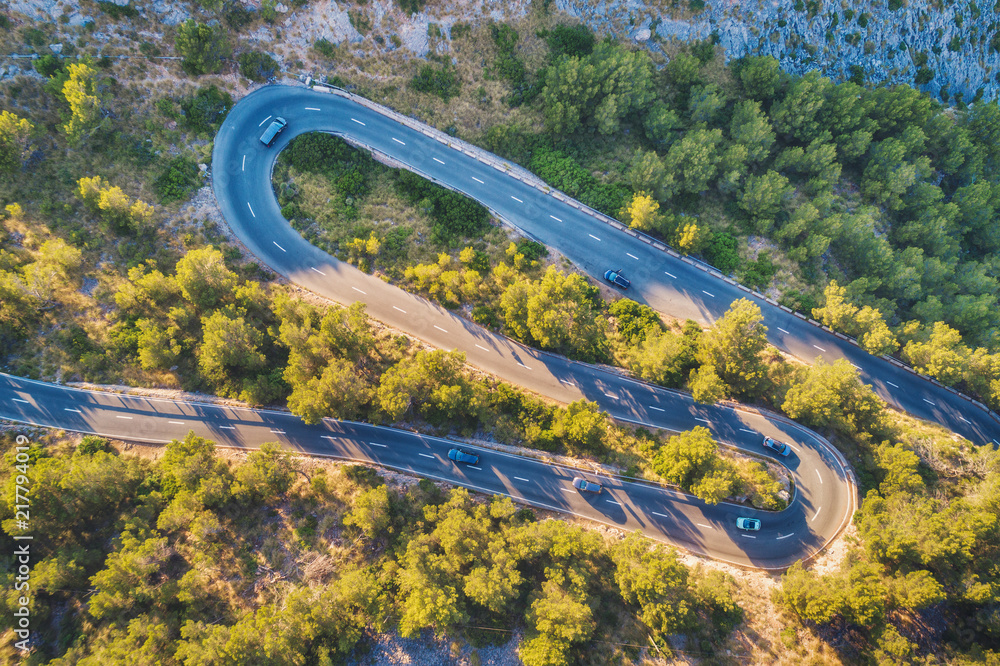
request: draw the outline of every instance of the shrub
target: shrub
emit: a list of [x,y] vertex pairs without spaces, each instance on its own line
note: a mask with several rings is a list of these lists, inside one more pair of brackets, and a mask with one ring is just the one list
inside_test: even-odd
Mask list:
[[106,452],[109,448],[109,441],[104,438],[92,435],[84,436],[77,448],[75,453],[82,455],[92,455],[99,452]]
[[406,13],[411,15],[420,12],[426,4],[426,0],[397,0],[400,8]]
[[279,71],[279,65],[269,54],[258,51],[250,51],[242,53],[238,58],[238,61],[241,74],[248,79],[257,82],[265,82],[273,77]]
[[453,69],[447,66],[438,68],[428,64],[423,66],[418,73],[410,82],[411,87],[417,91],[436,95],[446,102],[451,98],[458,95],[461,87]]
[[313,47],[316,51],[325,57],[333,59],[335,52],[335,45],[324,38],[320,38],[314,42]]
[[140,12],[130,4],[119,5],[109,1],[103,1],[99,0],[97,4],[100,10],[114,20],[131,19],[140,17]]
[[184,118],[184,125],[189,129],[200,134],[213,134],[221,124],[233,103],[232,97],[226,92],[213,85],[201,88],[192,96],[184,99],[180,103]]
[[255,12],[251,9],[247,7],[241,2],[237,0],[225,3],[222,13],[223,21],[231,30],[238,31],[254,22],[255,18]]
[[46,54],[34,61],[34,67],[37,72],[45,77],[50,78],[60,72],[64,71],[64,65],[61,58],[53,54]]
[[736,240],[733,236],[725,232],[721,232],[713,235],[704,252],[705,259],[725,274],[730,274],[740,266],[740,258],[736,250],[737,245]]
[[471,34],[471,26],[465,23],[457,22],[452,25],[450,32],[451,39],[461,39]]
[[195,162],[183,156],[179,156],[170,161],[166,168],[154,182],[154,190],[162,203],[168,203],[185,199],[200,183],[198,168]]
[[583,57],[589,55],[593,49],[595,38],[589,27],[584,24],[579,24],[574,26],[558,25],[548,34],[546,40],[550,50],[550,56],[555,59],[562,55],[566,55],[570,57]]

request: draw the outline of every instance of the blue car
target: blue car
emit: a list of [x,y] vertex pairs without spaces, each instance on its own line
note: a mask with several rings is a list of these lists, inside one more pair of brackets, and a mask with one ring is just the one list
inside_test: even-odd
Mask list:
[[622,269],[616,270],[608,270],[604,275],[605,280],[623,289],[628,289],[631,282],[622,275]]
[[736,524],[739,529],[750,531],[759,531],[761,524],[759,520],[757,519],[745,517],[738,517],[736,520]]
[[581,477],[575,477],[572,482],[573,487],[581,491],[598,493],[599,495],[602,491],[602,486],[598,483],[589,481]]
[[770,437],[764,437],[762,444],[764,447],[769,449],[782,456],[788,456],[791,450],[787,444],[776,440]]
[[473,465],[477,464],[479,460],[479,456],[465,451],[461,449],[456,448],[449,451],[448,456],[452,461]]

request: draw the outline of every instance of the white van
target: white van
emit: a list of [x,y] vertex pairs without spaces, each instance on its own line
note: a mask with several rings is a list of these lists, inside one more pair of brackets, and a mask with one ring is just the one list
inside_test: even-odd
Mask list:
[[284,129],[287,124],[286,120],[278,116],[267,128],[260,138],[260,141],[266,146],[270,146],[278,134]]

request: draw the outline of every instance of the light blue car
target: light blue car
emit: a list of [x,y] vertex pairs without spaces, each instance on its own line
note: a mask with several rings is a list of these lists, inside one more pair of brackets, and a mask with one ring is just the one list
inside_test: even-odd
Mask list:
[[736,520],[736,524],[738,528],[748,531],[759,531],[761,524],[760,520],[747,517],[738,517]]
[[449,451],[448,456],[452,461],[473,465],[477,464],[479,460],[479,456],[465,451],[461,449],[456,448]]

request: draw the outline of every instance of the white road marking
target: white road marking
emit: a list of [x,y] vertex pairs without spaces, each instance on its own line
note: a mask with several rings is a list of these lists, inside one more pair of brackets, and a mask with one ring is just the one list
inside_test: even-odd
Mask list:
[[387,445],[377,443],[373,442],[369,442],[369,445],[372,446],[383,448],[387,448]]
[[489,349],[478,344],[475,345],[475,346],[480,349],[485,351],[489,351]]
[[999,443],[996,439],[992,439],[993,443],[998,444],[996,445],[1000,445],[1000,441]]
[[604,393],[605,396],[614,399],[618,399],[618,396],[608,393]]
[[242,162],[242,171],[245,171],[245,167],[246,155],[243,155]]
[[221,429],[235,429],[235,427],[231,426],[220,426]]
[[788,538],[794,535],[794,533],[791,533],[789,534],[777,537],[776,541],[777,540],[780,540]]
[[715,529],[711,526],[706,524],[698,523],[696,524],[701,527],[711,529]]
[[742,534],[740,535],[744,538],[756,539],[757,537],[752,535]]
[[825,353],[826,351],[825,349],[814,344],[812,346],[820,351]]
[[863,369],[859,366],[855,364],[852,363],[850,364],[858,370],[862,370]]
[[394,137],[392,137],[392,140],[400,144],[405,146],[406,144],[402,141]]
[[393,306],[393,309],[395,309],[401,312],[406,313],[406,311],[396,306]]
[[899,386],[892,382],[887,381],[886,383],[891,386],[895,388],[900,388]]
[[421,453],[417,454],[423,457],[434,459],[434,456],[432,455]]
[[443,332],[448,333],[448,331],[436,325],[433,327]]
[[649,410],[650,409],[661,412],[665,412],[665,410],[664,409],[652,406],[649,406]]
[[337,438],[330,436],[322,436],[320,437],[326,439],[330,440],[334,440]]
[[558,222],[562,222],[563,220],[552,215],[550,215],[550,218],[555,220]]
[[468,465],[467,468],[470,469],[474,469],[478,471],[482,471],[482,468],[470,465]]
[[566,385],[572,386],[576,386],[574,383],[567,380],[561,379],[557,380],[561,383],[568,384]]
[[472,177],[472,179],[481,184],[485,184],[484,181],[483,181],[476,177]]
[[615,504],[621,506],[621,503],[617,501],[613,500],[606,500],[607,503]]
[[811,520],[812,521],[814,521],[819,514],[822,508],[823,507],[819,507]]
[[969,421],[963,417],[961,416],[957,417],[964,422],[969,423]]
[[78,409],[64,408],[64,411],[79,413],[83,413]]
[[172,421],[168,421],[168,423],[173,424],[184,425],[184,422]]
[[601,241],[601,239],[597,237],[592,234],[588,234],[590,237],[598,241]]
[[567,488],[560,488],[563,492],[574,493],[576,492],[575,489]]
[[270,114],[269,116],[259,123],[258,127],[262,126],[263,124],[269,120],[272,116]]
[[129,420],[133,420],[133,417],[127,416],[123,416],[119,415],[115,417],[119,419]]
[[815,471],[819,480],[822,485],[823,483],[823,481],[820,473],[818,469],[815,470]]
[[711,293],[704,290],[701,291],[714,299],[715,295]]
[[923,401],[933,406],[936,406],[936,404],[930,400],[924,398]]
[[741,431],[746,432],[753,434],[757,433],[755,432],[757,431],[741,428],[740,429]]
[[305,110],[315,111],[319,111],[322,109],[315,107],[305,107]]
[[272,241],[275,246],[279,248],[282,252],[287,252],[283,247],[276,242],[274,241]]
[[781,331],[782,333],[789,334],[789,331],[786,330],[780,327],[777,327],[777,330]]
[[325,276],[326,274],[323,272],[319,270],[314,267],[310,267],[311,270],[321,275]]
[[443,165],[445,164],[445,162],[435,157],[434,156],[433,160]]
[[526,369],[530,370],[532,369],[528,366],[527,366],[519,361],[518,360],[518,364],[522,367]]
[[356,287],[352,287],[352,289],[360,293],[367,295],[364,291]]
[[514,479],[526,482],[530,482],[530,480],[522,477],[516,477],[515,475]]
[[698,417],[695,417],[695,420],[698,420],[706,423],[710,423],[711,422],[707,419],[702,418]]
[[511,198],[520,203],[522,203],[524,202],[520,199],[512,195],[511,194]]
[[661,516],[659,517],[669,518],[670,516],[660,513],[653,511],[655,512],[650,512],[653,514],[651,515]]
[[30,404],[29,401],[21,399],[15,398],[11,399],[15,402],[25,403],[26,404]]
[[664,273],[670,277],[676,279],[676,276],[670,273],[665,271]]
[[367,125],[363,122],[354,118],[351,118],[352,121],[363,126],[365,126]]
[[276,434],[285,434],[285,431],[281,430],[278,430],[270,429],[270,432]]
[[249,204],[251,203],[247,202],[248,207],[251,213],[254,218],[256,217],[251,205]]
[[636,260],[638,260],[640,259],[636,256],[630,253],[626,253],[626,255]]

